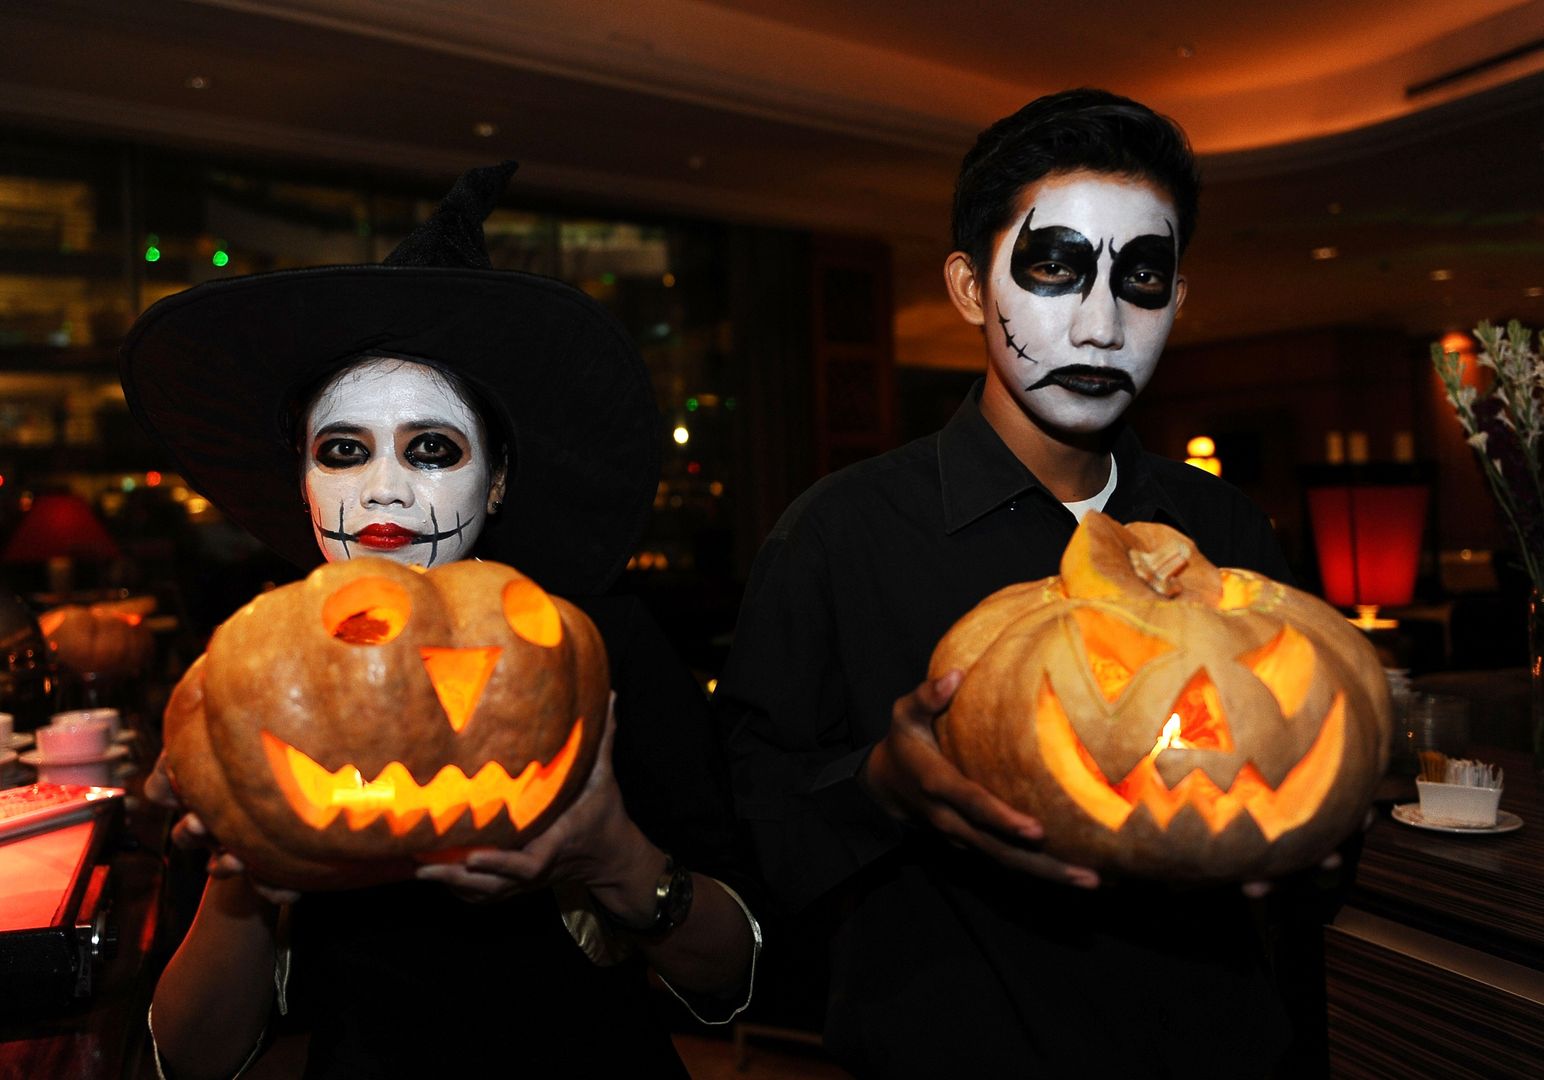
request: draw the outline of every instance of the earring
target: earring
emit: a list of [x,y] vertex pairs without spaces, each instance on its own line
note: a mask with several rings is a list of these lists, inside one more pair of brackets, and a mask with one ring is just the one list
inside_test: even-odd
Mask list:
[[499,513],[502,505],[501,501],[494,499],[490,499],[488,506],[488,513],[491,515]]

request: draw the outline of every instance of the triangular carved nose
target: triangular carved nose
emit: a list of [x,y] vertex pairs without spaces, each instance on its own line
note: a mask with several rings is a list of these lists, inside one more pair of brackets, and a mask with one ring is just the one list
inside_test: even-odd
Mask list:
[[477,648],[421,647],[419,651],[432,685],[454,731],[460,732],[470,720],[503,650],[498,646]]

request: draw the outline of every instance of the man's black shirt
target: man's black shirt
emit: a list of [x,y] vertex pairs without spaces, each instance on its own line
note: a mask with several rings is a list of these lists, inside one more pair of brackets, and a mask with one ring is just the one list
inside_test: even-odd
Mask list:
[[[999,587],[1054,574],[1076,521],[1004,444],[979,411],[980,383],[941,432],[828,477],[790,506],[758,555],[715,704],[729,748],[738,810],[751,831],[768,884],[790,911],[821,902],[836,913],[826,1037],[834,1056],[861,1075],[1264,1075],[1285,1042],[1285,1029],[1238,889],[1177,891],[1163,886],[1126,885],[1089,892],[1018,876],[889,819],[858,786],[855,772],[889,725],[893,702],[923,681],[935,643],[961,615]],[[1268,521],[1237,489],[1192,467],[1146,454],[1128,429],[1116,441],[1117,486],[1104,510],[1120,521],[1162,521],[1191,537],[1211,562],[1290,578]]]

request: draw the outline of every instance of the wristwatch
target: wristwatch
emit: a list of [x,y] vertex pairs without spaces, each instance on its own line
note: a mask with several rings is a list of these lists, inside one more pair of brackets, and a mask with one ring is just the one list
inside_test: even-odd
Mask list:
[[674,857],[667,853],[664,868],[656,883],[656,904],[654,922],[643,934],[648,937],[660,937],[684,921],[688,915],[693,899],[693,885],[691,872],[675,863]]

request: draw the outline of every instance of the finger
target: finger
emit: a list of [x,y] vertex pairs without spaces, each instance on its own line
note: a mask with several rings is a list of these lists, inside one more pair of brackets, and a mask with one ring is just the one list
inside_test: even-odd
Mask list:
[[923,797],[931,802],[942,804],[968,821],[972,827],[1022,841],[1037,842],[1043,838],[1043,827],[1038,820],[1017,810],[963,774],[928,741],[919,739],[902,752],[909,758],[906,765],[918,779]]
[[196,814],[188,813],[178,820],[171,829],[171,838],[174,844],[180,848],[187,849],[207,848],[211,845],[211,833]]
[[254,892],[267,902],[276,906],[292,903],[298,900],[301,894],[297,891],[274,886],[249,878],[249,883]]
[[917,726],[925,726],[930,730],[934,719],[947,708],[963,677],[961,669],[953,669],[936,679],[925,681],[912,692],[897,700],[892,714],[897,721]]
[[212,877],[225,878],[241,876],[246,873],[246,866],[240,858],[227,851],[217,851],[212,853],[206,865],[208,872]]
[[943,812],[933,819],[934,827],[957,842],[981,852],[1000,864],[1014,870],[1047,880],[1086,889],[1097,888],[1100,881],[1098,873],[1090,868],[1064,862],[1042,852],[1032,851],[1005,842],[973,828],[963,818]]
[[415,872],[415,877],[419,880],[439,882],[451,889],[464,899],[485,900],[508,894],[524,891],[523,883],[501,875],[475,872],[460,864],[441,863],[421,866]]
[[524,849],[479,849],[468,854],[464,865],[470,871],[495,875],[515,880],[533,883],[541,879],[549,867],[550,853],[542,844],[549,834],[544,833]]
[[154,804],[175,808],[179,802],[165,765],[164,754],[157,758],[143,785],[144,796]]

